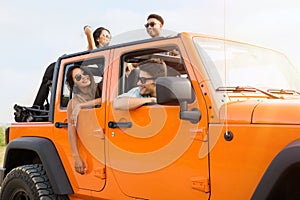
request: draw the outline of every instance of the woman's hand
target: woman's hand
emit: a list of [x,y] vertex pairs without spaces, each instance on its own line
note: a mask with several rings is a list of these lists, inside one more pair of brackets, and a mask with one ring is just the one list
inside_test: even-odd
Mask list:
[[88,44],[88,50],[96,49],[95,42],[94,43],[93,33],[91,27],[89,25],[85,25],[87,26],[84,26],[84,31],[87,38]]
[[90,26],[89,25],[85,25],[87,26],[84,26],[84,31],[86,35],[92,34],[92,30]]
[[74,156],[74,159],[75,171],[82,175],[86,173],[87,169],[85,162],[82,160],[80,156]]

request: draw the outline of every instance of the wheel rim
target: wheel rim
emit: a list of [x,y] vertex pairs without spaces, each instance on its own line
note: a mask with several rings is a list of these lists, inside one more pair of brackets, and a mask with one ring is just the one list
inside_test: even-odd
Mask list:
[[22,189],[17,189],[19,190],[15,190],[11,196],[10,200],[30,200],[30,197],[26,191]]

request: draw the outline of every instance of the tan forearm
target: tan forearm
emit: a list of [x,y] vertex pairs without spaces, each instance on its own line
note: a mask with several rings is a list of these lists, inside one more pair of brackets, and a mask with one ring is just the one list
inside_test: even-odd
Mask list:
[[67,123],[69,124],[68,127],[68,137],[72,152],[73,156],[75,157],[79,156],[79,154],[77,146],[77,139],[75,126],[71,125],[71,123]]
[[156,102],[156,99],[154,98],[144,98],[126,97],[115,98],[114,102],[113,107],[114,105],[114,109],[121,110],[132,110],[137,108],[147,103],[154,102]]
[[98,98],[84,103],[80,103],[80,107],[82,108],[93,107],[94,106],[102,104],[101,103],[101,98]]
[[89,26],[85,26],[84,31],[87,38],[88,44],[88,50],[91,50],[96,49],[96,48],[92,32],[91,28]]

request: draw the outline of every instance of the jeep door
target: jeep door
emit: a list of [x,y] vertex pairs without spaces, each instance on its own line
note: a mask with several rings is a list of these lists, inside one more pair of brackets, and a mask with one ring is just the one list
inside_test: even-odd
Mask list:
[[72,98],[72,94],[66,82],[66,74],[68,69],[75,64],[85,68],[92,72],[99,91],[102,87],[106,87],[107,74],[105,70],[109,57],[109,51],[103,51],[90,54],[85,52],[75,56],[65,56],[60,61],[60,68],[58,74],[57,73],[58,78],[56,95],[55,116],[54,114],[55,132],[54,130],[55,143],[73,188],[78,193],[91,194],[84,192],[85,190],[100,191],[104,188],[106,179],[105,174],[105,152],[104,147],[105,139],[103,129],[105,122],[105,94],[103,92],[101,105],[81,109],[77,119],[77,145],[81,159],[83,159],[87,166],[87,170],[86,174],[82,175],[76,172],[74,166],[74,160],[68,139],[67,116],[67,108],[69,100]]
[[[207,114],[205,101],[200,93],[198,84],[194,75],[189,59],[179,38],[173,38],[169,39],[164,39],[153,42],[146,42],[129,46],[125,46],[115,49],[113,53],[113,65],[110,72],[111,76],[110,80],[108,112],[108,129],[107,133],[108,143],[108,155],[107,166],[113,169],[114,175],[121,189],[126,195],[137,198],[156,199],[208,199],[209,195],[209,177],[206,134],[207,132]],[[167,75],[188,79],[192,86],[196,97],[194,101],[188,105],[188,109],[198,109],[201,114],[201,119],[195,123],[185,120],[180,119],[179,115],[180,111],[180,105],[169,105],[147,104],[133,110],[116,110],[113,106],[113,102],[115,98],[129,90],[136,85],[136,81],[138,77],[138,72],[134,79],[130,76],[135,70],[129,73],[128,68],[135,68],[139,63],[151,58],[156,58],[161,59],[168,65],[168,70]]]

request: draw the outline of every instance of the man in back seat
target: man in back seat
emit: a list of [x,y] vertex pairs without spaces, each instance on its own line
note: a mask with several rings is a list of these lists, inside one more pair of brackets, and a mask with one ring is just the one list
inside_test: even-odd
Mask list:
[[47,68],[45,72],[38,92],[33,104],[33,106],[38,106],[38,108],[42,109],[46,109],[48,108],[44,108],[44,104],[48,97],[49,93],[49,88],[51,85],[51,81],[52,81],[55,64],[57,62],[52,62]]

